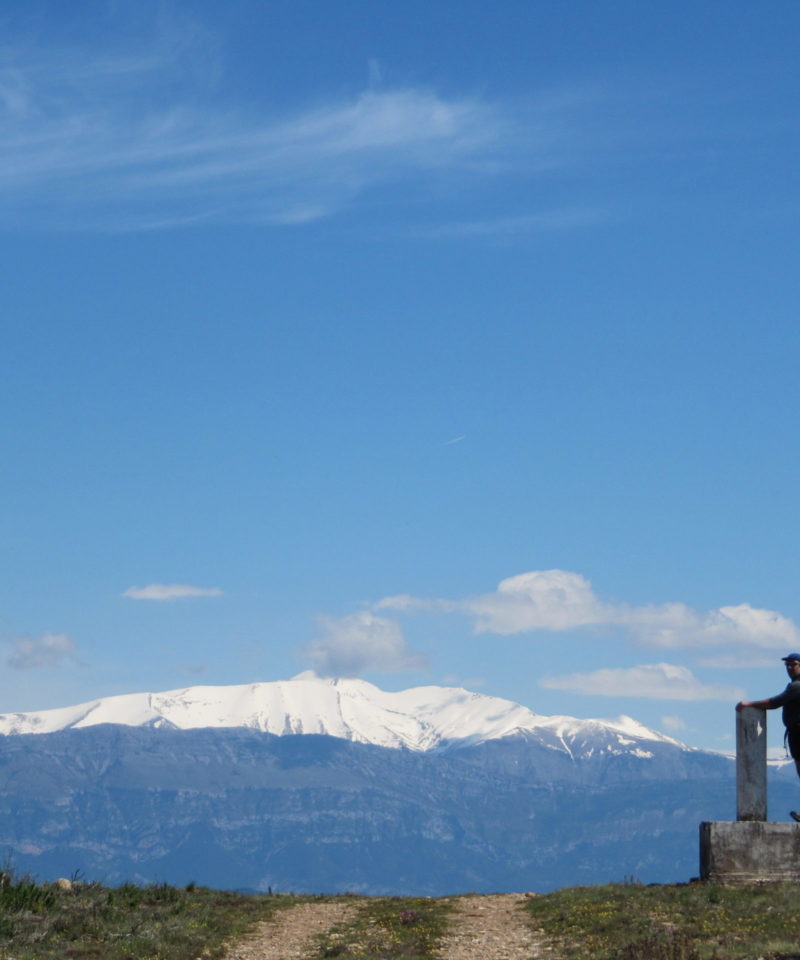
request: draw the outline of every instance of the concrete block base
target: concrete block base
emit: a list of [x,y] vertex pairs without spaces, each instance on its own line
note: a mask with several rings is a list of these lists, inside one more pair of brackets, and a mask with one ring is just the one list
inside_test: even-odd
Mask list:
[[700,879],[727,883],[800,881],[800,824],[758,821],[718,821],[700,823]]

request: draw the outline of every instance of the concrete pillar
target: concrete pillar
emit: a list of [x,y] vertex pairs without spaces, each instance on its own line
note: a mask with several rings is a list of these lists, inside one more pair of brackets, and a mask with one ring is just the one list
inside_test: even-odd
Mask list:
[[737,712],[736,733],[737,809],[737,821],[767,821],[767,744],[766,711],[749,707]]
[[771,822],[703,822],[700,826],[700,875],[702,879],[725,883],[751,882],[800,882],[800,824]]

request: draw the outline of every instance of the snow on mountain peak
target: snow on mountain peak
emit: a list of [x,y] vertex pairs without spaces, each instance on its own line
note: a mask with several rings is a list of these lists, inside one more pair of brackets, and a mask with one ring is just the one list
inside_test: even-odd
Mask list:
[[453,687],[425,686],[394,692],[384,691],[364,680],[347,678],[321,678],[309,670],[289,680],[226,686],[197,686],[163,692],[119,695],[59,709],[0,715],[0,735],[42,733],[101,724],[167,727],[186,729],[209,727],[245,727],[277,735],[320,734],[387,747],[426,751],[456,743],[464,745],[529,733],[552,740],[555,747],[571,753],[569,743],[587,736],[607,740],[608,736],[677,743],[623,716],[614,721],[580,720],[568,717],[543,717],[514,702]]
[[631,717],[625,715],[621,715],[614,719],[607,719],[599,721],[609,727],[615,729],[628,736],[632,736],[636,738],[655,739],[675,745],[684,746],[682,743],[666,735],[653,731]]

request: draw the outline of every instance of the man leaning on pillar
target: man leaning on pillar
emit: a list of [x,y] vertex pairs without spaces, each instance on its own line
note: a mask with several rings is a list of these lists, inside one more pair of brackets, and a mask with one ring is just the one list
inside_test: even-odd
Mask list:
[[[789,682],[784,690],[776,696],[756,701],[742,701],[736,704],[736,710],[740,711],[745,707],[769,710],[782,707],[782,719],[786,729],[784,741],[794,761],[799,777],[800,775],[800,653],[791,653],[783,659],[789,678]],[[792,810],[789,816],[800,823],[800,812]]]

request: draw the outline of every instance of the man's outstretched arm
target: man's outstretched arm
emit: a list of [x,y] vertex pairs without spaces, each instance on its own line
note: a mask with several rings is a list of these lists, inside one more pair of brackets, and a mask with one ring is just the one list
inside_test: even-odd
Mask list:
[[735,708],[738,713],[744,708],[751,707],[758,709],[775,709],[779,704],[775,703],[773,697],[755,701],[742,701],[736,704]]

